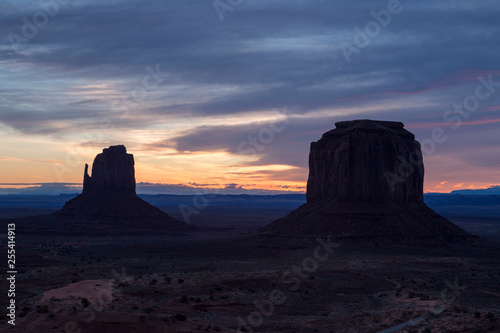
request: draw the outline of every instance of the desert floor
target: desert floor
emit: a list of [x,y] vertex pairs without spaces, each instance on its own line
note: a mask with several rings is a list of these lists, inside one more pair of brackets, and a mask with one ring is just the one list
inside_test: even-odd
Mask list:
[[[3,332],[193,332],[201,331],[228,332],[381,332],[490,332],[500,332],[500,252],[497,246],[455,247],[406,249],[402,247],[384,248],[377,247],[355,248],[336,243],[326,236],[308,247],[293,247],[256,237],[251,233],[234,235],[234,231],[200,230],[188,236],[166,237],[45,237],[27,236],[18,244],[20,272],[17,276],[17,318],[15,327],[1,323]],[[399,330],[390,328],[400,324],[405,327]]]

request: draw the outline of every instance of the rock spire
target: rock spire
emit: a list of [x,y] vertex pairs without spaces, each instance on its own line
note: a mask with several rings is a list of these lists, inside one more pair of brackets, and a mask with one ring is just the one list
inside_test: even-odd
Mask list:
[[81,221],[96,222],[116,228],[149,229],[187,230],[193,228],[173,218],[166,213],[148,203],[136,195],[135,171],[133,155],[127,153],[125,146],[119,145],[103,149],[102,153],[97,155],[92,166],[92,176],[88,174],[89,166],[85,165],[83,181],[83,190],[81,194],[66,203],[63,208],[53,215],[73,221]]

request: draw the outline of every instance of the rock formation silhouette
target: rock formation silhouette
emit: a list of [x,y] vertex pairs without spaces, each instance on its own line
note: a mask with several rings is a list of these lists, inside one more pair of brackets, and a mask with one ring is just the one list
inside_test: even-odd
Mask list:
[[[402,204],[423,202],[423,186],[424,170],[420,145],[415,139],[414,135],[405,129],[402,122],[358,120],[335,123],[337,128],[324,134],[320,140],[311,144],[309,163],[310,172],[307,187],[307,203],[325,199],[332,199],[341,202],[345,201],[382,202],[388,201]],[[405,170],[404,181],[399,181],[391,185],[390,177],[399,177],[401,161],[407,161],[411,170]]]
[[187,224],[174,219],[164,212],[148,203],[136,195],[136,187],[133,155],[127,153],[125,146],[119,145],[103,149],[102,153],[97,155],[92,165],[92,177],[88,173],[88,164],[85,165],[82,193],[65,204],[63,208],[53,215],[62,218],[100,222],[104,224],[119,226],[131,226],[138,227],[142,225],[144,228],[153,227],[165,228],[175,230],[185,230],[190,229]]
[[83,188],[83,193],[95,191],[124,192],[135,194],[135,188],[136,184],[135,179],[134,160],[133,155],[126,152],[126,147],[122,145],[118,145],[103,149],[103,153],[97,155],[92,166],[92,178],[88,174],[88,164],[85,165]]
[[336,122],[336,128],[323,134],[319,141],[311,143],[309,159],[309,175],[307,185],[307,203],[283,218],[276,221],[260,230],[264,234],[288,237],[323,236],[331,234],[338,239],[348,242],[395,243],[455,242],[467,239],[470,235],[426,206],[423,201],[423,191],[424,169],[420,144],[412,133],[406,130],[402,122],[363,120]]

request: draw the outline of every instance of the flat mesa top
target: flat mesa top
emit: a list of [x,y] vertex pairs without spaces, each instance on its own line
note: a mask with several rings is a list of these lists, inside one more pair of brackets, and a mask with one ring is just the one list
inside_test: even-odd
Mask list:
[[345,136],[354,135],[358,136],[370,133],[382,137],[391,137],[393,138],[414,140],[415,138],[414,134],[405,129],[403,122],[393,121],[387,121],[364,119],[358,119],[356,120],[344,121],[336,122],[335,124],[336,128],[324,133],[321,139],[316,143],[326,143],[332,140],[337,140],[337,139]]
[[336,128],[340,128],[345,129],[343,128],[358,127],[367,127],[380,126],[390,128],[404,128],[404,124],[402,122],[392,121],[368,120],[370,119],[357,119],[359,120],[346,121],[336,122],[335,124]]
[[126,147],[123,145],[116,145],[114,146],[110,146],[109,148],[105,148],[103,149],[103,153],[126,153]]

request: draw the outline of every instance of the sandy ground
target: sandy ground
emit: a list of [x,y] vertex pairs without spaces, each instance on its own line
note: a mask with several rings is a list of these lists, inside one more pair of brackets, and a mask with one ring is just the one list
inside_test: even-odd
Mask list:
[[105,298],[111,301],[113,300],[113,284],[112,280],[98,279],[100,280],[86,280],[70,284],[67,286],[46,291],[43,295],[39,303],[44,303],[48,301],[58,301],[63,302],[72,301],[79,298],[85,298],[93,300],[101,298]]
[[350,248],[342,245],[331,252],[315,252],[316,246],[292,248],[254,239],[234,238],[203,239],[194,237],[190,239],[110,238],[93,239],[81,238],[31,239],[22,241],[20,259],[24,266],[18,277],[18,305],[16,327],[7,326],[5,321],[0,323],[1,332],[81,332],[235,332],[239,331],[270,332],[381,332],[397,325],[408,324],[397,332],[500,332],[500,252],[498,247],[473,248],[413,249]]

